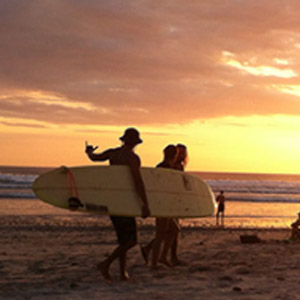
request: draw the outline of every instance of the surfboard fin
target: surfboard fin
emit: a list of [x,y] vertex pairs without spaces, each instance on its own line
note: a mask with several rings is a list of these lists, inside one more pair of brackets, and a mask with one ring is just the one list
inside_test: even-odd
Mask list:
[[69,205],[69,209],[72,210],[76,210],[81,207],[84,207],[82,203],[78,198],[74,197],[70,197],[68,200]]

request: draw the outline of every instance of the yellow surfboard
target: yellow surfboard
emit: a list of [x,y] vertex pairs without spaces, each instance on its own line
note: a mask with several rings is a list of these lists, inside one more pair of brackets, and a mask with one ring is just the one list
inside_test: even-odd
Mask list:
[[[136,191],[131,173],[129,167],[125,166],[85,166],[69,168],[62,167],[40,175],[35,181],[33,185],[33,190],[37,197],[50,204],[61,208],[70,209],[91,213],[124,216],[141,216],[141,210],[140,206],[141,200]],[[214,213],[216,205],[213,193],[208,185],[198,177],[190,174],[174,170],[159,168],[141,168],[141,173],[145,186],[152,217],[176,217],[185,218],[210,216]]]

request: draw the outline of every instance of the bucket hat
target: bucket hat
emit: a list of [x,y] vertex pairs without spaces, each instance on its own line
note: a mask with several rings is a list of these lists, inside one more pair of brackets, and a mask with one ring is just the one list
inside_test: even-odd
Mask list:
[[138,130],[134,128],[127,128],[122,136],[119,138],[121,141],[131,143],[138,144],[144,142],[140,139],[140,135]]

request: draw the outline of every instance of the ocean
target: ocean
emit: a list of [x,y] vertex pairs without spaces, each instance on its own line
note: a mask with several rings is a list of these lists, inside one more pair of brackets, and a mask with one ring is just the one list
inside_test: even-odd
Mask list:
[[[226,198],[225,225],[232,227],[289,227],[291,222],[295,219],[300,208],[300,175],[259,174],[226,173],[208,172],[190,172],[204,180],[209,184],[216,195],[223,189]],[[72,212],[53,207],[44,203],[36,198],[32,190],[32,185],[36,177],[40,174],[49,170],[51,168],[28,167],[20,167],[0,166],[0,203],[5,201],[6,205],[5,209],[0,209],[0,214],[5,215],[57,215],[71,215]],[[209,218],[184,220],[183,223],[188,226],[214,226],[215,222],[214,216]]]

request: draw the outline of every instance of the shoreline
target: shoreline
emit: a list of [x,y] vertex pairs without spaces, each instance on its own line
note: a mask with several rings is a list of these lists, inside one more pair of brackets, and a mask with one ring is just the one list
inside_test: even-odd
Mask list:
[[[46,220],[35,222],[32,218],[41,220],[44,217],[35,215],[30,215],[23,217],[16,216],[10,215],[12,216],[1,216],[2,220],[0,222],[0,230],[11,228],[16,230],[20,229],[27,230],[40,230],[44,231],[48,229],[52,230],[56,229],[57,231],[61,230],[65,230],[69,228],[76,230],[99,230],[114,231],[112,224],[110,224],[110,220],[93,224],[84,224],[84,222],[56,221],[50,221],[49,217],[44,219]],[[210,226],[212,225],[204,226],[188,226],[182,225],[182,232],[212,231],[239,231],[243,232],[248,231],[262,232],[267,231],[282,232],[289,232],[291,229],[288,227],[272,227],[236,226]],[[155,224],[143,224],[145,225],[138,224],[138,231],[151,231],[155,232]],[[107,223],[109,224],[102,224]]]
[[[70,227],[79,229],[84,228],[101,228],[102,230],[106,229],[113,228],[109,216],[105,215],[95,215],[83,213],[66,213],[60,210],[57,214],[53,213],[49,214],[33,214],[27,213],[22,215],[18,214],[0,214],[0,231],[3,226],[6,227],[12,226],[18,228],[36,228],[37,231],[40,228],[44,230],[48,227],[57,228],[57,230]],[[290,231],[290,226],[276,226],[272,225],[266,226],[255,226],[243,225],[242,219],[236,218],[237,217],[225,219],[225,227],[215,225],[215,217],[205,217],[207,218],[184,219],[180,219],[181,226],[183,231],[213,230],[222,231],[262,231],[266,230],[277,231]],[[140,218],[136,218],[138,230],[155,230],[155,218],[150,218],[144,219]],[[230,225],[226,225],[226,220],[227,222]]]
[[[225,227],[230,228],[289,228],[291,223],[296,219],[299,208],[299,204],[290,203],[286,204],[275,203],[272,205],[266,205],[262,203],[254,203],[240,202],[236,201],[232,202],[226,202],[225,223]],[[71,222],[79,223],[90,222],[95,223],[100,222],[100,226],[105,221],[110,224],[108,216],[93,215],[81,212],[73,212],[50,205],[37,199],[31,199],[23,198],[17,199],[1,198],[0,201],[2,208],[0,214],[0,222],[2,217],[16,216],[16,218],[23,218],[24,222],[28,222],[26,218],[42,218],[46,222],[50,222],[50,219],[58,221],[60,218],[62,222],[67,219]],[[191,218],[181,219],[181,224],[185,227],[202,227],[206,228],[211,227],[215,228],[215,216],[201,218]],[[154,218],[144,219],[137,218],[139,224],[147,225],[148,224],[154,224]]]

